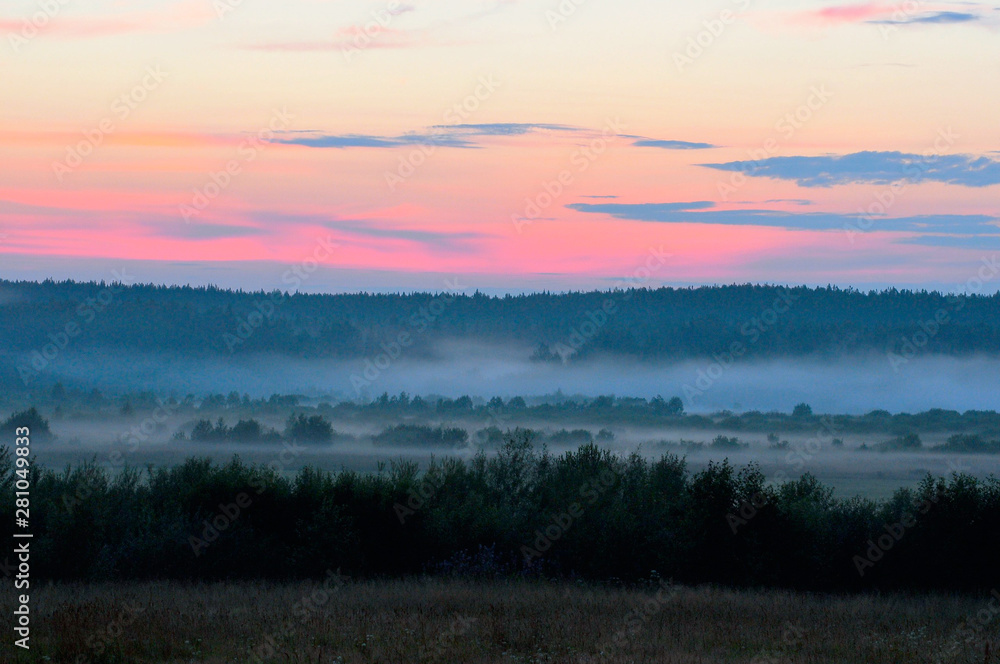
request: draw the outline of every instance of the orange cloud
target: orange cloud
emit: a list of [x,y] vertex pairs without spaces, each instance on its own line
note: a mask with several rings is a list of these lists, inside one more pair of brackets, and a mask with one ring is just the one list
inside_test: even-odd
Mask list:
[[[154,131],[138,132],[108,132],[101,143],[136,146],[161,147],[197,147],[209,145],[225,145],[233,142],[235,137],[189,132]],[[86,138],[85,134],[80,131],[18,131],[0,130],[0,142],[7,144],[44,145],[72,145]]]

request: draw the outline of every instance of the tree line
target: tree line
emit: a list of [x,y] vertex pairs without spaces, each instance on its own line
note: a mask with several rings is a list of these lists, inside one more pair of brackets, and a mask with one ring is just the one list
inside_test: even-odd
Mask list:
[[[323,472],[308,467],[289,477],[279,463],[248,465],[235,458],[223,466],[197,457],[173,467],[127,469],[112,476],[92,462],[58,471],[41,468],[32,473],[33,572],[41,579],[75,580],[164,578],[189,579],[318,577],[331,568],[359,577],[420,575],[506,576],[635,581],[657,575],[680,582],[840,591],[872,590],[982,590],[996,586],[995,564],[1000,545],[1000,482],[956,474],[946,478],[928,476],[915,487],[897,491],[890,500],[840,499],[810,475],[774,486],[755,465],[739,468],[722,461],[693,474],[682,459],[669,454],[653,461],[636,454],[621,457],[589,444],[556,457],[536,447],[524,432],[512,432],[496,455],[438,459],[422,470],[416,463],[398,461],[377,473]],[[10,450],[0,450],[0,520],[11,521],[14,502]]]

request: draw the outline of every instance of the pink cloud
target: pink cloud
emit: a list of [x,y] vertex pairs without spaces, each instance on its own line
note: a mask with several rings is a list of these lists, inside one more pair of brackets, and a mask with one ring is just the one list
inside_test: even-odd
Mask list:
[[825,8],[814,12],[819,17],[834,22],[853,22],[883,16],[892,12],[893,8],[890,6],[872,3],[862,4]]
[[[204,25],[218,18],[210,3],[193,0],[184,0],[163,9],[108,16],[66,16],[58,14],[38,32],[50,36],[79,39],[139,32],[158,32],[180,30]],[[0,19],[0,32],[19,34],[24,26],[24,20]]]
[[869,2],[857,4],[835,6],[793,13],[790,18],[793,23],[800,24],[831,25],[854,23],[891,16],[897,9],[892,5],[881,2]]

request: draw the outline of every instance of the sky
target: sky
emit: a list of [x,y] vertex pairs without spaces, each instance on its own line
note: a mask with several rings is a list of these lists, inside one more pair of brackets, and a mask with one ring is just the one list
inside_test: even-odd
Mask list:
[[978,277],[1000,254],[1000,125],[1000,5],[971,2],[832,3],[795,0],[714,0],[702,3],[655,0],[281,0],[7,0],[0,11],[0,279],[111,279],[125,269],[134,281],[321,292],[445,289],[457,277],[466,288],[495,292],[751,282],[996,292],[1000,284]]

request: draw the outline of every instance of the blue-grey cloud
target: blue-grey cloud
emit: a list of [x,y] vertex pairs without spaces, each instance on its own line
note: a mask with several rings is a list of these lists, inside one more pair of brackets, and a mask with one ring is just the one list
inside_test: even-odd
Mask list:
[[973,249],[987,251],[995,251],[1000,250],[1000,235],[961,236],[945,235],[926,235],[917,237],[900,239],[899,243],[925,246],[955,248]]
[[356,220],[333,220],[324,222],[324,226],[347,234],[372,238],[405,240],[431,246],[438,249],[447,250],[456,250],[467,241],[486,239],[492,235],[476,232],[443,232],[414,229],[379,226],[366,221]]
[[193,240],[210,240],[257,236],[267,234],[267,229],[251,226],[231,225],[207,223],[173,223],[171,224],[157,224],[153,225],[156,235],[163,237]]
[[0,217],[26,215],[38,216],[43,215],[48,216],[71,217],[69,216],[85,217],[89,216],[90,212],[86,210],[21,203],[4,199],[0,199]]
[[459,133],[468,135],[491,136],[515,136],[524,135],[539,130],[565,132],[578,132],[583,131],[581,128],[567,125],[535,123],[491,123],[485,124],[436,125],[431,129],[449,133]]
[[962,154],[952,155],[926,156],[911,153],[867,151],[844,155],[773,157],[756,161],[740,161],[700,165],[718,170],[742,172],[746,175],[796,181],[802,187],[824,187],[854,183],[887,184],[903,181],[932,181],[971,187],[981,187],[1000,184],[1000,161],[988,157]]
[[342,218],[332,214],[292,213],[274,210],[258,210],[248,213],[248,217],[258,223],[271,226],[275,224],[299,224],[325,227],[338,232],[343,236],[352,236],[358,238],[401,240],[422,244],[432,249],[442,251],[469,251],[469,242],[495,237],[487,233],[475,232],[446,232],[393,226],[377,220]]
[[298,136],[280,136],[272,140],[276,143],[317,148],[394,148],[419,145],[433,145],[457,148],[476,148],[476,144],[465,139],[443,132],[415,133],[394,136],[383,136],[356,134],[335,135],[327,134],[318,134]]
[[616,203],[591,204],[587,203],[568,204],[567,208],[586,213],[597,213],[606,214],[617,218],[653,222],[681,223],[692,215],[697,210],[703,210],[714,207],[715,203],[707,201],[695,202],[659,203],[628,204]]
[[796,230],[832,230],[845,229],[924,233],[948,233],[972,236],[1000,233],[997,218],[984,215],[924,215],[904,217],[873,217],[850,214],[819,212],[800,213],[760,209],[740,209],[718,210],[715,203],[706,200],[686,203],[655,203],[633,204],[606,203],[598,204],[577,203],[566,206],[578,212],[605,214],[619,219],[663,223],[696,223],[730,225],[777,227]]
[[633,142],[633,145],[639,147],[648,147],[672,150],[695,150],[716,148],[717,146],[709,143],[691,142],[676,140],[641,139]]
[[317,131],[295,131],[281,132],[272,142],[316,148],[394,148],[424,145],[457,148],[476,148],[480,146],[475,137],[520,136],[540,131],[585,134],[592,133],[583,128],[557,124],[535,123],[492,123],[478,124],[435,125],[423,131],[394,135],[344,134],[328,134]]
[[791,203],[798,205],[805,206],[813,205],[815,203],[813,201],[806,199],[769,199],[764,202],[767,203],[780,203],[784,202]]
[[929,24],[945,24],[971,22],[983,20],[984,16],[965,12],[943,11],[923,13],[896,19],[883,19],[867,21],[868,23],[886,25]]
[[398,5],[394,8],[387,8],[387,12],[392,15],[395,16],[411,12],[416,11],[416,6],[412,4],[407,3]]

